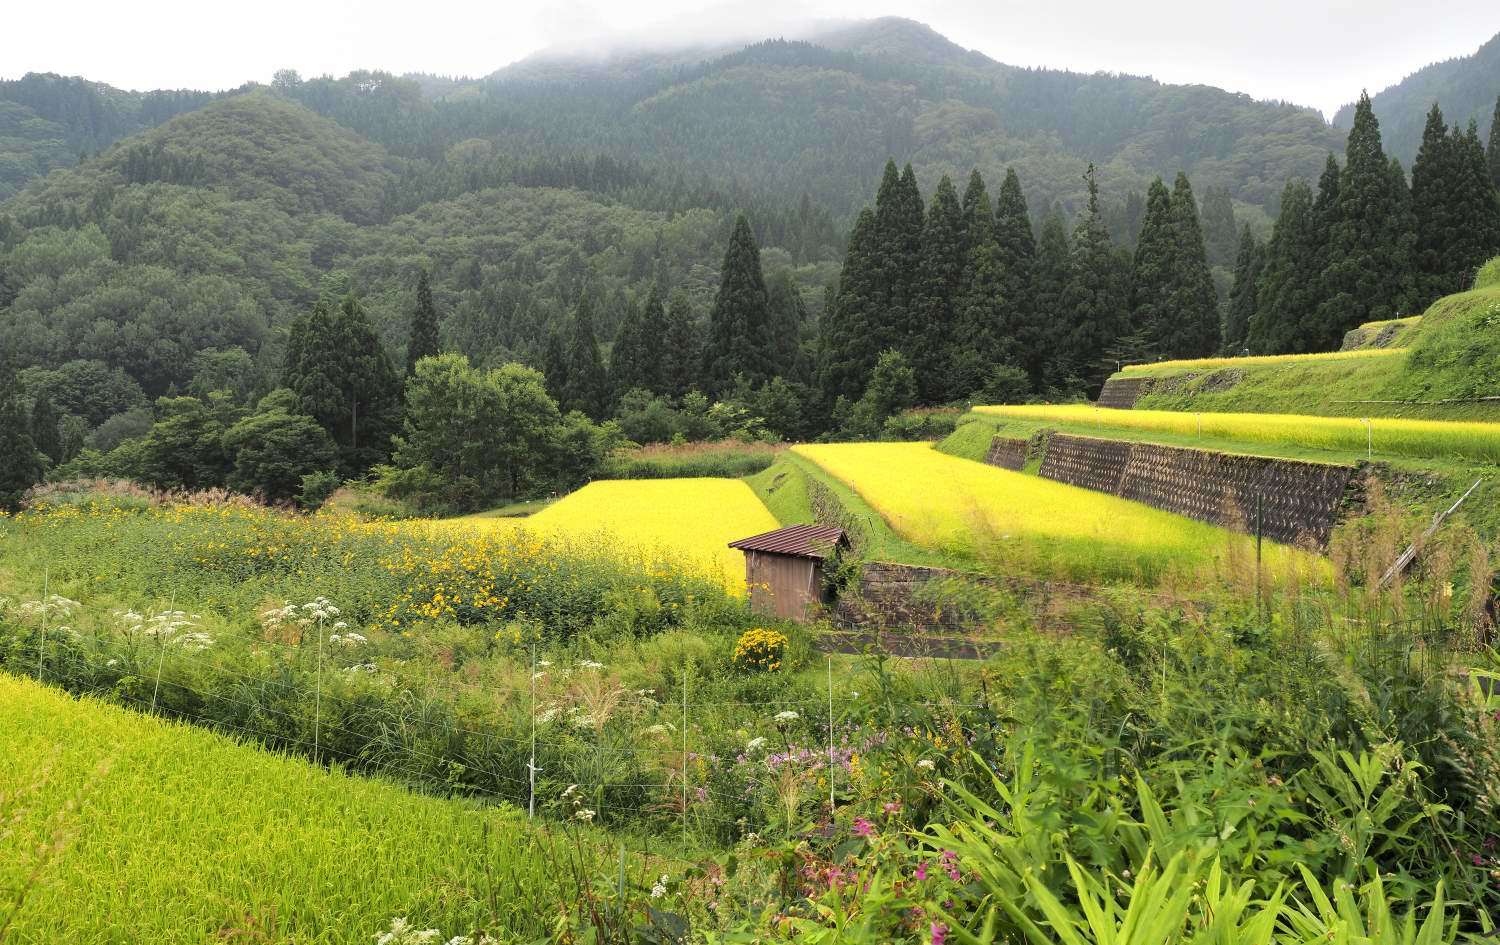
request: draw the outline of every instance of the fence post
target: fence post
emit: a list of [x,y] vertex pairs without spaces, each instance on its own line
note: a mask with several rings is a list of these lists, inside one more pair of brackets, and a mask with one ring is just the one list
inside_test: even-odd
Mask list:
[[530,693],[531,728],[530,751],[530,758],[527,766],[529,785],[529,793],[528,814],[529,818],[534,820],[535,814],[536,786],[536,774],[538,770],[535,764],[536,738],[536,681],[537,665],[535,644],[532,648]]
[[319,747],[320,743],[321,701],[321,685],[324,633],[324,621],[321,617],[317,620],[318,634],[318,643],[315,681],[315,715],[314,746],[314,764],[319,763],[320,757]]
[[50,564],[44,564],[44,586],[42,598],[40,632],[38,656],[38,668],[37,675],[38,681],[44,681],[44,658],[49,607],[50,607]]
[[[162,638],[160,623],[157,628],[158,656],[158,661],[150,710],[154,714],[157,705],[164,660],[165,642]],[[175,591],[169,598],[169,605],[168,612],[169,618],[175,607]]]
[[684,673],[682,689],[682,751],[683,765],[681,795],[681,821],[682,837],[685,844],[687,838],[688,781],[690,774],[688,735],[688,689],[690,678],[690,663]]
[[832,666],[831,667],[831,655],[827,657],[828,713],[828,729],[830,818],[833,817],[835,806],[835,760],[833,728],[834,724]]

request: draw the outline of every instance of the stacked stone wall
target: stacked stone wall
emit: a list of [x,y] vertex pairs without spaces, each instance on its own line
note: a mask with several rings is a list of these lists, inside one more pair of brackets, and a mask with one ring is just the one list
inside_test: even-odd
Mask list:
[[984,460],[988,464],[1017,472],[1024,468],[1030,452],[1031,443],[1027,440],[996,435]]
[[1107,380],[1102,389],[1097,400],[1097,406],[1119,409],[1131,409],[1140,398],[1149,391],[1152,379],[1141,377],[1118,377]]
[[1238,455],[1144,443],[1130,443],[1056,433],[1051,437],[1040,472],[1043,477],[1108,493],[1216,525],[1255,534],[1258,515],[1261,533],[1272,540],[1325,547],[1357,483],[1357,467]]

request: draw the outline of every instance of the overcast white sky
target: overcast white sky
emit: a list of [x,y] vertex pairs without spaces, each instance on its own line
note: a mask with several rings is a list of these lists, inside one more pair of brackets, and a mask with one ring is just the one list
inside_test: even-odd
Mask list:
[[3,13],[5,37],[0,76],[11,78],[32,70],[76,74],[128,88],[188,87],[216,90],[270,77],[277,68],[293,68],[308,76],[365,68],[480,76],[547,46],[627,33],[656,39],[713,33],[718,38],[757,38],[795,32],[792,23],[809,17],[846,18],[901,15],[924,21],[955,42],[1006,63],[1148,74],[1167,82],[1199,82],[1314,106],[1330,113],[1365,87],[1373,93],[1432,61],[1470,53],[1500,29],[1500,4],[1493,0],[1365,0],[1359,4],[1321,0],[1266,0],[1234,3],[1185,0],[831,0],[712,3],[690,0],[475,2],[471,0],[331,0],[265,0],[250,4],[224,4],[191,0],[80,0],[69,4],[15,3]]

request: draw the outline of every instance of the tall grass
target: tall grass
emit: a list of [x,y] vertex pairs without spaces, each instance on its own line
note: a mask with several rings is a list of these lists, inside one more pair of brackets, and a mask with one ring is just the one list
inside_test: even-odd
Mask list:
[[723,441],[680,444],[654,444],[615,452],[605,462],[599,476],[608,479],[636,479],[714,477],[736,478],[754,474],[770,467],[783,447],[766,443],[747,443],[727,440]]
[[977,411],[1008,418],[1047,421],[1093,427],[1155,431],[1306,448],[1391,455],[1418,458],[1461,458],[1500,463],[1500,424],[1465,421],[1416,420],[1379,417],[1365,419],[1284,414],[1189,412],[1150,410],[1114,410],[1081,404],[1069,405],[978,406]]
[[1228,367],[1243,367],[1299,363],[1316,364],[1344,361],[1357,361],[1404,357],[1407,352],[1407,348],[1364,348],[1354,350],[1307,354],[1269,355],[1188,359],[1129,365],[1124,366],[1120,373],[1127,377],[1169,375],[1189,370]]
[[[1233,550],[1250,540],[1216,527],[1111,496],[946,455],[925,444],[877,443],[799,446],[794,449],[852,487],[884,516],[901,536],[928,547],[998,560],[999,566],[1081,581],[1118,580],[1156,584],[1175,574],[1185,578],[1227,567]],[[1280,572],[1292,557],[1312,564],[1311,557],[1282,546],[1270,545],[1271,568]]]

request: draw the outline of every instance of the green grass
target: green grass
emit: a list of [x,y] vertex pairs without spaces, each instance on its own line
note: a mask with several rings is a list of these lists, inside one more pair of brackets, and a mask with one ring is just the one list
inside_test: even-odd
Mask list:
[[694,478],[710,477],[738,478],[762,471],[772,465],[783,448],[773,444],[757,442],[746,443],[727,439],[723,441],[677,444],[655,444],[617,452],[607,459],[598,478],[617,479]]
[[[1386,350],[1405,347],[1421,324],[1422,316],[1415,315],[1402,318],[1366,322],[1357,326],[1353,347],[1349,351],[1373,349],[1374,343],[1384,331],[1395,325],[1395,330],[1382,348]],[[1349,340],[1346,334],[1346,345]]]
[[472,519],[501,518],[518,518],[527,517],[547,507],[557,500],[555,496],[512,503],[470,515],[465,517]]
[[[852,487],[903,539],[941,553],[980,559],[1009,573],[1020,570],[1039,576],[1094,582],[1127,581],[1151,586],[1176,577],[1195,583],[1243,563],[1251,540],[1223,529],[1115,497],[946,455],[926,444],[866,443],[797,446],[793,451]],[[1314,557],[1273,545],[1268,569],[1279,573],[1295,558],[1299,564],[1319,572],[1322,566]]]
[[[939,441],[936,447],[940,452],[957,457],[979,462],[984,461],[995,437],[1000,431],[1000,423],[994,419],[981,414],[971,412],[961,419],[952,434]],[[1027,433],[1023,438],[1028,438],[1031,433]]]
[[1397,359],[1404,353],[1404,349],[1388,348],[1362,348],[1357,350],[1295,355],[1273,355],[1188,359],[1129,365],[1123,368],[1119,375],[1126,377],[1158,377],[1171,376],[1187,371],[1224,368],[1244,368],[1286,365],[1293,362],[1315,364],[1324,364],[1373,360]]
[[[216,941],[368,944],[399,915],[454,936],[482,925],[507,929],[516,939],[545,938],[553,917],[574,895],[556,861],[560,838],[530,827],[516,809],[421,796],[392,784],[347,775],[254,748],[198,728],[164,721],[88,699],[78,700],[30,681],[0,674],[0,824],[8,814],[19,815],[16,835],[0,843],[0,926],[13,905],[11,893],[36,863],[35,851],[61,827],[66,843],[41,873],[41,879],[13,920],[10,942],[150,942],[154,945]],[[605,861],[613,850],[598,831],[585,830],[587,855]]]

